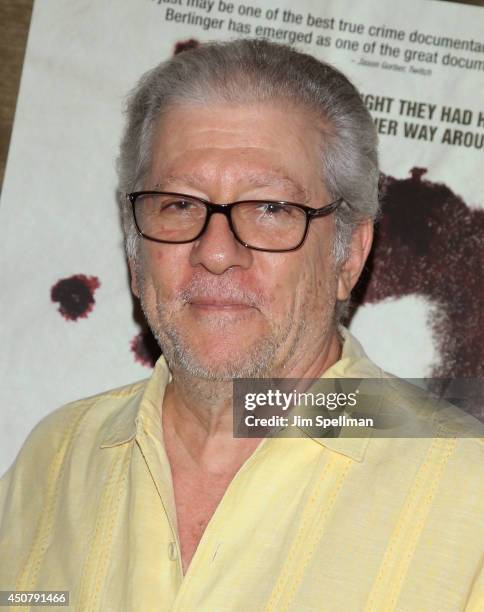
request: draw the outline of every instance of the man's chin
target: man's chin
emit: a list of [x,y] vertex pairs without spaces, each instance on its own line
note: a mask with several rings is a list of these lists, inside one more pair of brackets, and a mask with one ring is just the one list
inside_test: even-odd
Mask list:
[[[216,317],[210,312],[201,316],[201,320],[194,324],[192,317],[179,317],[177,321],[168,321],[161,317],[150,325],[161,347],[170,368],[173,373],[216,381],[230,381],[234,378],[244,378],[264,376],[266,371],[272,367],[276,353],[282,342],[280,335],[269,329],[267,322],[256,309],[250,308],[236,312],[229,308],[226,316]],[[247,315],[251,319],[249,324],[243,320]]]
[[260,360],[247,359],[247,353],[240,359],[235,359],[233,353],[224,360],[218,354],[216,359],[208,360],[206,356],[202,358],[186,352],[173,354],[172,363],[169,363],[171,370],[175,369],[193,377],[216,381],[231,381],[235,378],[242,378],[255,377],[264,374],[269,364]]
[[264,376],[274,363],[276,344],[270,339],[253,338],[238,338],[238,342],[233,342],[220,338],[218,343],[214,337],[210,343],[193,344],[185,342],[178,335],[167,339],[160,339],[165,341],[160,342],[169,366],[173,373],[177,372],[183,375],[215,381],[230,381],[235,378],[247,378]]

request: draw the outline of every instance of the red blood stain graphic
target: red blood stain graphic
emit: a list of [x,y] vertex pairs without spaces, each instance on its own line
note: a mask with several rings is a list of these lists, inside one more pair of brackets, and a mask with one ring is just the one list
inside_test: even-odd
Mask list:
[[384,299],[415,295],[424,296],[432,306],[428,320],[441,361],[433,365],[432,376],[443,378],[484,377],[484,323],[482,318],[484,254],[484,210],[470,208],[444,184],[423,180],[426,168],[412,168],[409,178],[399,179],[389,176],[382,176],[381,184],[382,200],[382,216],[377,228],[374,246],[365,274],[356,291],[356,306],[362,303],[376,303]]
[[198,40],[192,38],[185,41],[181,41],[176,43],[173,53],[173,55],[176,55],[184,51],[194,48],[198,47],[200,44]]
[[135,336],[131,341],[130,345],[136,361],[149,368],[153,368],[157,360],[161,354],[161,351],[157,342],[150,330],[146,329]]
[[51,289],[51,300],[54,302],[59,302],[59,311],[63,317],[67,320],[75,321],[79,318],[86,318],[93,308],[95,301],[93,296],[95,291],[100,285],[99,279],[94,276],[89,277],[82,274],[78,274],[64,279],[60,279]]

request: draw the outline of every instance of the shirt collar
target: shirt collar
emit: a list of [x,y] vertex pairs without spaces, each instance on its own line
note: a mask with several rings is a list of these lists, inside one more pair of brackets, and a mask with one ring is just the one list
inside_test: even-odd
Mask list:
[[116,446],[133,440],[141,430],[157,431],[161,437],[160,408],[166,387],[171,379],[171,374],[163,354],[156,363],[151,378],[113,393],[114,397],[121,398],[130,395],[121,410],[117,410],[107,419],[102,428],[101,435],[101,448]]
[[[163,354],[157,362],[151,377],[145,383],[121,389],[112,393],[114,397],[129,397],[122,410],[114,412],[104,424],[101,433],[101,448],[112,447],[131,441],[143,427],[145,431],[157,432],[161,439],[162,433],[160,415],[160,409],[166,387],[171,379],[171,374]],[[339,360],[323,373],[322,378],[382,378],[383,372],[367,356],[361,345],[347,329],[340,327],[339,331],[343,341],[342,353]],[[351,437],[351,429],[343,427],[340,437],[334,438],[321,438],[313,437],[302,428],[303,433],[316,442],[329,449],[347,456],[357,461],[363,460],[372,433],[370,428],[359,428],[358,437]]]
[[[341,358],[324,372],[321,378],[329,379],[334,378],[380,378],[384,376],[383,371],[370,360],[358,340],[345,328],[340,325],[339,332],[343,341]],[[359,462],[363,461],[367,447],[372,435],[372,429],[368,427],[358,427],[357,436],[351,427],[342,427],[339,437],[312,437],[309,428],[300,427],[301,431],[309,438],[321,445],[331,450],[339,453]]]

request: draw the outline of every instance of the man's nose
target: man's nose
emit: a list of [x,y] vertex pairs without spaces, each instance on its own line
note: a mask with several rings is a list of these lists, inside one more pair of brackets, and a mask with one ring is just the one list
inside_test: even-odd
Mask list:
[[223,214],[215,213],[210,218],[208,226],[203,234],[193,245],[190,256],[190,262],[193,266],[200,265],[204,266],[207,270],[214,274],[222,274],[228,269],[236,266],[245,269],[249,268],[252,262],[254,252],[237,241],[230,228],[228,220]]

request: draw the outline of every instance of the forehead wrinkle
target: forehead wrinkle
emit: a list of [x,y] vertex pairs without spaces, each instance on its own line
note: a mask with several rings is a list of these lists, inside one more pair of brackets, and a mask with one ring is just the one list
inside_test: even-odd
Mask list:
[[[275,170],[270,172],[264,171],[265,172],[248,171],[243,174],[243,183],[253,188],[264,188],[279,187],[285,189],[291,199],[303,203],[309,201],[310,197],[308,191],[296,180],[282,173],[282,171]],[[185,185],[189,188],[204,190],[209,184],[206,174],[196,173],[171,174],[164,177],[156,183],[155,188],[160,188],[164,190],[169,190],[171,185],[176,184],[181,184]]]

